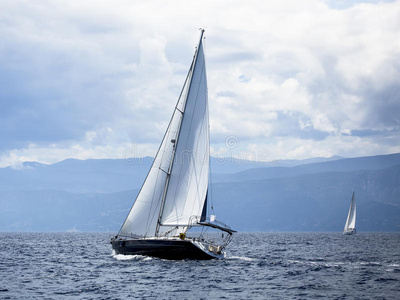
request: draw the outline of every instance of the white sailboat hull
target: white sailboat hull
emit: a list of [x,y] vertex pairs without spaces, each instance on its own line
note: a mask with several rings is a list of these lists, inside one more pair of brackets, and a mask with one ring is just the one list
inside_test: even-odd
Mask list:
[[356,219],[356,205],[354,191],[353,193],[349,210],[348,215],[344,228],[343,234],[346,235],[351,235],[355,233],[356,231],[355,227]]
[[343,231],[343,235],[351,235],[356,233],[356,229],[351,229],[353,230],[349,230]]

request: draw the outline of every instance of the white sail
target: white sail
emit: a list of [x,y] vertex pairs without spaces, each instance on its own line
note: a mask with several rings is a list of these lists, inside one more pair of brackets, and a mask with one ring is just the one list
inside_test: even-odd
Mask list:
[[355,229],[356,215],[356,204],[355,200],[354,191],[353,194],[351,202],[347,219],[345,224],[344,231],[350,231]]
[[170,226],[177,225],[188,225],[189,221],[192,216],[200,216],[203,208],[208,186],[209,166],[209,130],[207,86],[205,63],[202,41],[200,41],[193,71],[191,83],[189,89],[180,132],[177,141],[176,151],[173,162],[171,174],[162,213],[161,224]]
[[203,30],[198,49],[190,69],[169,125],[151,168],[143,185],[119,233],[120,236],[138,236],[145,237],[158,235],[160,221],[164,224],[187,224],[191,215],[200,215],[202,210],[207,190],[208,180],[209,148],[207,92],[204,57],[202,42]]

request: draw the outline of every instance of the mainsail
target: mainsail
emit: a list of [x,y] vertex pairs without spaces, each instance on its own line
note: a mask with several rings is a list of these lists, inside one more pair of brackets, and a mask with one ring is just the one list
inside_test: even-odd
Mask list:
[[159,236],[172,230],[176,233],[183,232],[193,216],[199,217],[204,215],[204,209],[208,189],[209,167],[209,133],[208,102],[206,72],[203,45],[203,31],[202,29],[200,40],[184,85],[166,132],[151,168],[141,189],[118,235],[123,236],[146,237]]
[[355,200],[354,191],[353,193],[351,202],[347,219],[344,227],[344,231],[351,231],[355,229],[356,215],[356,204]]

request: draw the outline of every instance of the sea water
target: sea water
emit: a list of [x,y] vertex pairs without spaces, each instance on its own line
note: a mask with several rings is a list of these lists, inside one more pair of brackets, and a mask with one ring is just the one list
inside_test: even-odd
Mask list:
[[109,240],[112,234],[104,233],[0,233],[0,299],[189,299],[400,299],[400,233],[360,233],[350,236],[344,236],[340,233],[237,233],[228,248],[226,259],[205,261],[171,261],[141,256],[126,256],[113,254]]

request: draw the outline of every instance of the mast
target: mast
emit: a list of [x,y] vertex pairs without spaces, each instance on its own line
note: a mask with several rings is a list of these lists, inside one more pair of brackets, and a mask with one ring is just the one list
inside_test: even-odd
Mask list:
[[[194,55],[194,57],[186,79],[181,94],[182,95],[187,86],[187,90],[184,101],[183,109],[181,111],[178,107],[179,99],[175,108],[181,116],[177,133],[175,139],[171,140],[171,143],[173,143],[173,149],[170,164],[166,173],[167,177],[166,179],[162,197],[159,213],[155,232],[155,236],[159,236],[159,230],[162,222],[161,222],[163,214],[164,207],[169,185],[171,174],[175,159],[176,150],[179,142],[179,138],[181,130],[183,118],[184,118],[188,95],[190,94],[190,90],[192,85],[192,80],[193,72],[195,68],[197,60],[198,54],[202,41],[205,29],[201,28],[200,27],[201,33],[199,41],[198,46]],[[190,82],[187,84],[188,80]]]

